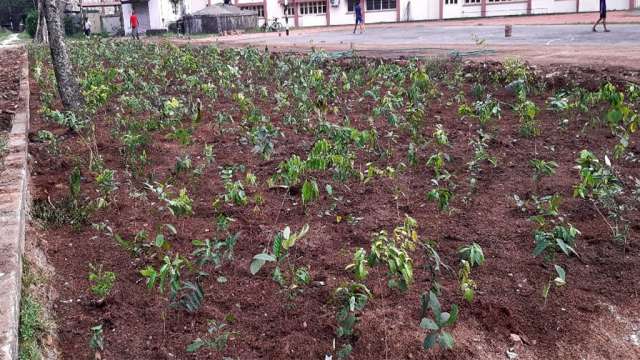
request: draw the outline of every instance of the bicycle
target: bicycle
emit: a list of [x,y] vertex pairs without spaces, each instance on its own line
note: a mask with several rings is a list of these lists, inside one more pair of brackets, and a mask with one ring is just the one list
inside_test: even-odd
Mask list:
[[262,31],[265,32],[277,32],[279,33],[284,30],[284,26],[279,21],[277,17],[274,17],[273,22],[269,25],[267,21],[262,25]]

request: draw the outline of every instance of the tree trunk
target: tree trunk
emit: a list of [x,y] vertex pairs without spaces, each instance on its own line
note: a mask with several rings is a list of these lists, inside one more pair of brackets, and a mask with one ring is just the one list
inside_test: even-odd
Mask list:
[[62,11],[57,0],[44,0],[44,14],[46,18],[50,49],[59,94],[65,109],[70,110],[76,110],[82,105],[83,101],[77,81],[73,75],[72,66],[65,43],[64,36],[64,30],[61,16]]
[[44,15],[44,0],[37,0],[38,19],[37,30],[36,28],[35,42],[43,44],[48,44],[48,36],[47,32],[46,19]]

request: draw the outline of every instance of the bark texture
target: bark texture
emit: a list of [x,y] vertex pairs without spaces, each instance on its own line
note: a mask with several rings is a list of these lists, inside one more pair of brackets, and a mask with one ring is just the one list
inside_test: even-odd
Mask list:
[[44,15],[44,0],[37,0],[38,22],[36,31],[35,40],[37,43],[48,44],[48,36],[46,23],[46,19]]
[[72,65],[68,53],[64,37],[64,29],[61,15],[62,13],[60,5],[57,0],[44,0],[44,12],[46,20],[49,39],[49,45],[51,53],[54,70],[57,82],[58,91],[64,107],[67,110],[75,110],[80,108],[83,102],[79,86],[77,81],[73,74]]

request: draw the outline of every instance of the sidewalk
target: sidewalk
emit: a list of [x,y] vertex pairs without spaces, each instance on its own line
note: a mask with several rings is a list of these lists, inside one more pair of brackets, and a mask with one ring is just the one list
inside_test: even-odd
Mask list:
[[[489,26],[516,25],[555,25],[578,24],[592,24],[598,19],[598,12],[591,12],[589,13],[573,13],[549,15],[516,16],[461,19],[440,20],[367,24],[367,28],[394,28],[406,26],[410,24],[414,26],[429,27],[464,26]],[[607,24],[640,24],[640,10],[633,10],[631,11],[609,11],[607,14]],[[222,37],[215,35],[194,40],[198,42],[225,41],[246,40],[260,39],[274,37],[278,37],[278,33],[244,33],[246,34],[232,35]],[[328,26],[304,28],[297,28],[291,31],[293,36],[308,35],[321,32],[332,31],[338,31],[346,29],[350,30],[354,27],[351,25],[333,25],[335,26]]]
[[[612,33],[592,33],[591,24],[598,18],[598,13],[591,13],[506,17],[376,24],[369,25],[364,35],[351,35],[352,26],[342,26],[295,29],[290,37],[280,36],[276,33],[251,33],[220,37],[215,35],[208,37],[189,40],[183,39],[171,39],[176,43],[199,45],[216,44],[227,47],[239,47],[252,46],[280,51],[307,51],[313,48],[334,51],[357,50],[360,55],[384,57],[449,56],[453,53],[465,52],[465,56],[478,59],[501,59],[514,56],[522,57],[534,63],[549,65],[559,63],[579,65],[618,66],[630,69],[640,69],[640,11],[611,11],[607,19]],[[504,37],[504,24],[514,25],[513,36],[509,38]],[[484,40],[484,46],[477,45],[473,37]],[[487,48],[491,52],[479,52],[479,48]]]

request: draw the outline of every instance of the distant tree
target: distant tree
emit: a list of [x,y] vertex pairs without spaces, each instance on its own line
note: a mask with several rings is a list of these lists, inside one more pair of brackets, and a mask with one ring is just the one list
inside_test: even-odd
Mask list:
[[35,8],[34,0],[0,0],[0,24],[5,25],[11,25],[13,31],[18,31],[20,22],[24,20],[26,16],[29,11]]
[[39,16],[39,14],[37,10],[36,10],[31,9],[28,13],[25,20],[25,31],[33,38],[34,38],[36,34]]
[[46,23],[46,19],[44,13],[44,0],[37,0],[37,10],[38,14],[37,25],[35,35],[35,41],[38,43],[48,44],[48,33]]

